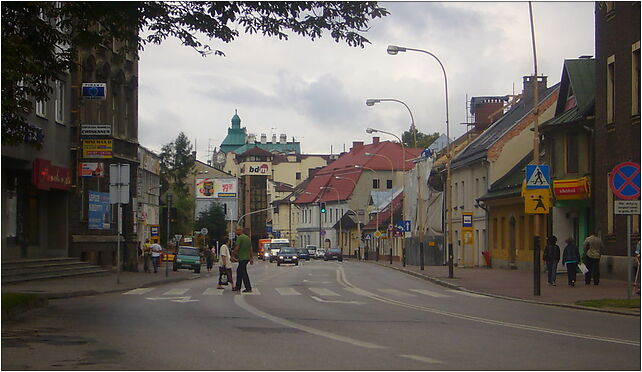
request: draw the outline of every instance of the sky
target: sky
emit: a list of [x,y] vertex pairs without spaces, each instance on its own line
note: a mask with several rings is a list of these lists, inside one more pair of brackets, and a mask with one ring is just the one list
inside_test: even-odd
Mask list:
[[[161,146],[174,140],[182,130],[196,146],[198,160],[206,162],[209,150],[219,147],[226,135],[236,110],[247,133],[267,134],[268,140],[283,133],[301,143],[301,152],[305,154],[325,154],[349,151],[353,141],[371,143],[373,134],[364,132],[370,127],[401,135],[411,124],[410,113],[401,103],[383,102],[370,107],[365,104],[367,98],[397,99],[406,103],[412,113],[417,130],[426,133],[446,133],[446,106],[444,76],[438,62],[427,54],[411,51],[393,56],[386,54],[387,45],[395,45],[430,51],[442,62],[447,75],[451,139],[466,132],[465,122],[470,121],[466,101],[475,96],[520,94],[522,87],[522,77],[534,73],[533,53],[528,2],[379,2],[391,14],[370,23],[370,29],[363,34],[371,42],[362,49],[335,42],[328,34],[314,41],[293,35],[287,41],[255,35],[242,35],[230,43],[210,41],[211,47],[224,51],[225,57],[212,55],[204,57],[172,38],[159,45],[147,45],[139,56],[139,143],[159,153]],[[563,61],[585,55],[594,56],[594,2],[532,2],[539,75],[548,75],[549,86],[560,81]],[[382,140],[396,140],[391,135],[379,134]]]

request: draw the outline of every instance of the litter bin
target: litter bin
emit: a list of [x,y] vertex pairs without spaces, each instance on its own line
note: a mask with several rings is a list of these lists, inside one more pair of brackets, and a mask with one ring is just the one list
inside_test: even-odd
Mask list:
[[482,254],[485,260],[486,264],[487,267],[491,267],[490,251],[483,251]]

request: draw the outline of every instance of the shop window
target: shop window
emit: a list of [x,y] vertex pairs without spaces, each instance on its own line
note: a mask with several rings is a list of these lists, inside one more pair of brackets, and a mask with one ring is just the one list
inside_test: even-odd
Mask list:
[[640,114],[640,41],[638,41],[632,45],[632,80],[631,103],[631,115],[633,116],[637,115],[638,117]]
[[615,119],[614,115],[615,99],[615,54],[607,58],[607,96],[606,103],[607,119],[606,123],[609,124],[613,123]]

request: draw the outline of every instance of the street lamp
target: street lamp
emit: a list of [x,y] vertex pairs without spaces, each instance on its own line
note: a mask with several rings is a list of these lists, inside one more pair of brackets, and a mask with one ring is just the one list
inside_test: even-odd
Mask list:
[[[366,105],[372,107],[377,103],[384,102],[397,102],[403,104],[407,109],[410,115],[411,119],[411,130],[413,134],[414,146],[416,149],[417,145],[417,140],[416,135],[417,131],[415,127],[414,118],[412,113],[408,105],[404,102],[400,100],[390,98],[388,99],[366,99]],[[377,130],[371,128],[367,128],[369,129],[365,131],[368,133],[376,132],[380,132],[384,133],[391,134],[383,131]],[[399,137],[395,136],[401,142],[403,147],[403,143]],[[373,130],[369,132],[368,130]]]
[[[340,205],[340,196],[339,192],[335,188],[328,186],[321,186],[320,188],[321,190],[326,189],[331,189],[335,191],[337,195],[337,203],[339,208],[339,212],[341,210]],[[342,243],[342,233],[341,218],[339,218],[339,246],[343,254]]]
[[448,216],[448,250],[449,278],[454,278],[453,267],[453,248],[452,243],[453,227],[452,210],[451,169],[452,153],[449,131],[449,109],[448,90],[447,75],[444,67],[441,61],[433,53],[424,50],[391,45],[389,45],[386,52],[391,55],[396,55],[400,52],[413,51],[427,54],[433,57],[439,64],[442,70],[444,76],[445,92],[446,125],[447,144],[447,186]]

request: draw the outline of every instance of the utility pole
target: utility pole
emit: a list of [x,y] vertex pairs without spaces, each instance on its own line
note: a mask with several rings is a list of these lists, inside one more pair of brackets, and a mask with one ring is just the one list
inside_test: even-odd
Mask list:
[[[536,50],[534,25],[533,21],[532,4],[533,3],[529,2],[529,10],[531,30],[534,67],[534,104],[533,108],[534,118],[534,124],[533,128],[534,132],[533,150],[534,164],[539,166],[539,140],[538,121],[539,115],[538,108],[539,104],[538,89],[538,76]],[[534,280],[533,285],[534,293],[535,297],[540,295],[540,240],[539,231],[540,219],[538,214],[535,214],[534,218],[533,263],[533,276]]]
[[[170,216],[171,212],[172,196],[171,194],[167,194],[167,245],[166,243],[167,248],[169,248],[170,236],[170,223],[171,219]],[[168,277],[169,260],[166,260],[166,265],[165,276]],[[162,255],[161,258],[162,260]]]

